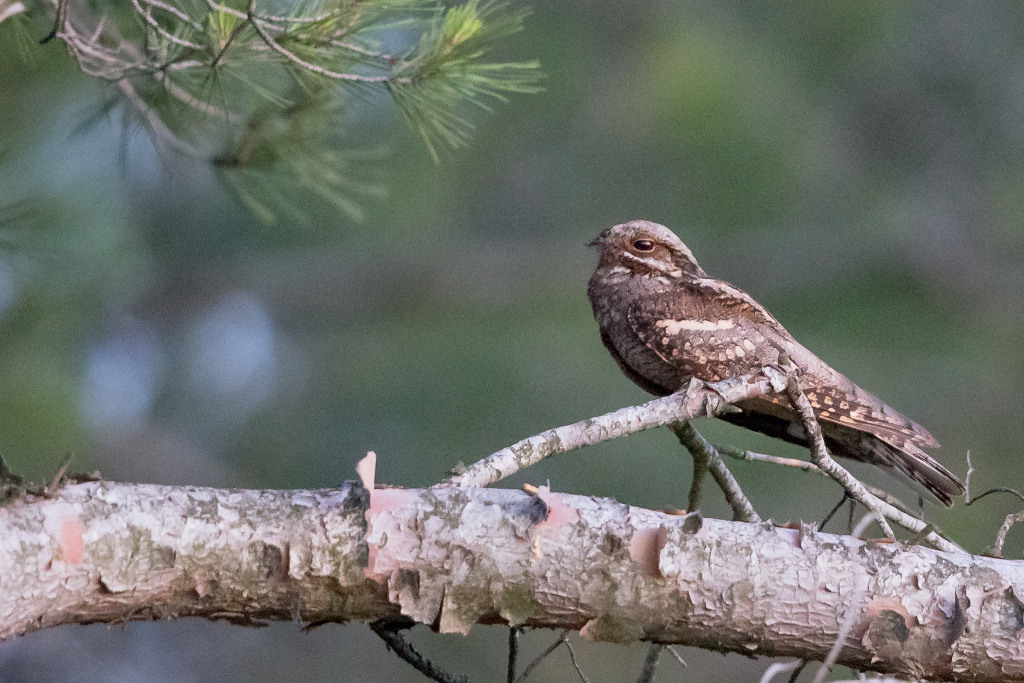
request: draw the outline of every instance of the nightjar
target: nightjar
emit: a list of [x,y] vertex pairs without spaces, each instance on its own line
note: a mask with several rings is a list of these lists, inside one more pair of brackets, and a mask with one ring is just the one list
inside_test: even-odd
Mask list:
[[[922,488],[947,505],[965,490],[956,476],[922,450],[940,446],[930,433],[845,377],[798,343],[767,310],[738,288],[708,276],[682,241],[666,227],[649,221],[636,220],[606,229],[590,244],[599,248],[599,263],[588,284],[588,294],[603,342],[626,376],[650,393],[661,396],[676,392],[694,377],[708,382],[753,373],[765,366],[778,363],[783,352],[801,370],[800,383],[818,419],[831,454],[879,466]],[[800,419],[784,394],[754,398],[736,403],[742,412],[723,415],[724,420],[790,442],[807,445],[807,436]]]

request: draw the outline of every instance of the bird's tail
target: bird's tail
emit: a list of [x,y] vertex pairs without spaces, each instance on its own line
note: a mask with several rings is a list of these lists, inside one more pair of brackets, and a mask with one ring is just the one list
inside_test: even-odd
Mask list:
[[822,423],[826,444],[835,455],[873,464],[890,472],[919,492],[925,493],[948,506],[952,504],[952,498],[964,494],[964,486],[954,474],[910,440],[894,443],[877,435],[828,423]]

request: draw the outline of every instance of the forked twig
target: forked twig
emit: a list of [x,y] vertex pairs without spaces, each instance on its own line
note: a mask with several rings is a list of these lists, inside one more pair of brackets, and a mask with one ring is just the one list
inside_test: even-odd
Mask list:
[[780,369],[771,366],[762,372],[714,383],[706,383],[694,379],[678,392],[637,406],[632,406],[568,425],[548,430],[500,450],[477,462],[446,480],[440,485],[471,486],[487,486],[530,466],[549,456],[596,444],[629,434],[700,416],[712,416],[735,409],[729,404],[773,391],[771,371],[777,376],[785,376]]
[[848,494],[876,514],[876,520],[888,539],[895,540],[895,535],[882,510],[883,502],[868,492],[860,481],[832,459],[826,446],[821,428],[814,414],[812,406],[800,387],[797,375],[793,371],[788,378],[786,386],[786,394],[792,406],[800,416],[808,438],[812,462],[841,485]]
[[[715,444],[714,447],[719,453],[736,459],[780,465],[797,469],[814,474],[831,480],[832,477],[812,462],[805,460],[776,456],[742,449],[727,445]],[[867,484],[863,484],[866,490],[878,498],[909,515],[915,515],[915,511],[908,505],[896,496],[880,488]]]
[[687,512],[698,509],[701,490],[701,482],[705,473],[710,473],[723,492],[733,511],[734,520],[748,522],[759,523],[761,519],[714,447],[686,420],[668,425],[681,443],[690,451],[694,461],[694,477],[688,501]]
[[534,669],[560,646],[564,645],[568,651],[571,662],[581,680],[585,683],[589,683],[589,679],[584,675],[578,663],[574,649],[568,639],[568,631],[563,631],[556,641],[554,642],[534,659],[514,681],[517,683],[526,679]]
[[791,372],[786,380],[786,393],[794,407],[801,416],[811,448],[812,461],[839,483],[856,500],[880,516],[878,522],[889,538],[894,538],[889,521],[915,533],[925,532],[925,539],[938,549],[949,552],[965,552],[960,546],[941,536],[933,530],[927,531],[929,524],[903,511],[871,494],[861,482],[834,461],[828,453],[821,430],[809,401],[800,388],[798,380],[790,367]]
[[995,487],[989,489],[975,497],[971,497],[970,488],[970,482],[974,469],[972,464],[970,451],[967,451],[966,456],[968,468],[964,483],[965,493],[965,505],[969,506],[981,499],[991,494],[998,493],[1004,493],[1012,495],[1024,503],[1024,494],[1015,489],[1007,487]]

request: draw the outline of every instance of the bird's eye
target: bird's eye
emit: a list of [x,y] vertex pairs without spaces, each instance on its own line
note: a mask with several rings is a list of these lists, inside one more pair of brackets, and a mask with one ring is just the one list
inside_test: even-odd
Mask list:
[[654,248],[654,241],[646,239],[641,239],[633,242],[633,246],[636,250],[644,252],[652,251]]

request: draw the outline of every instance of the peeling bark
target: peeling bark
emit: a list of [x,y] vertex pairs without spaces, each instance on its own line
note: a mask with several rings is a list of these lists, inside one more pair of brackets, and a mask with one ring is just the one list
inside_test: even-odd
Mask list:
[[0,510],[0,638],[61,624],[198,616],[253,624],[262,620],[331,621],[413,620],[445,632],[465,633],[475,624],[502,623],[530,627],[579,629],[587,638],[625,643],[642,640],[761,655],[825,659],[844,623],[849,633],[836,661],[850,667],[910,677],[969,681],[1024,680],[1024,563],[818,533],[811,527],[796,529],[668,515],[601,499],[551,493],[455,487],[367,490],[355,482],[333,491],[244,491],[93,482],[65,487],[52,499],[22,500]]

